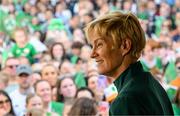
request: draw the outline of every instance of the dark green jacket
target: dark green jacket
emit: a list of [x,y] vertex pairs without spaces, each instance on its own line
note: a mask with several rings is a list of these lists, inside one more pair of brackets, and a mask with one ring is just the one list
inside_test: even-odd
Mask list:
[[118,95],[115,100],[111,103],[109,114],[112,115],[127,115],[138,114],[145,115],[149,114],[154,115],[152,114],[161,115],[173,115],[173,110],[169,99],[165,91],[162,87],[154,78],[149,72],[144,71],[140,62],[133,63],[135,64],[130,65],[128,69],[127,69],[116,79],[114,83],[117,88],[118,92]]

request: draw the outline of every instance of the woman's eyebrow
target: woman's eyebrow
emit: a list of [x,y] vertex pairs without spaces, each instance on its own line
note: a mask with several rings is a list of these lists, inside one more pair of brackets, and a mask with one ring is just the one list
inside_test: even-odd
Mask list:
[[105,40],[101,38],[97,38],[94,42],[95,45],[98,41],[103,41]]
[[89,43],[89,44],[91,47],[92,49],[93,45],[96,45],[98,41],[105,41],[105,40],[99,37],[98,39],[97,37],[97,39],[92,42],[94,43]]

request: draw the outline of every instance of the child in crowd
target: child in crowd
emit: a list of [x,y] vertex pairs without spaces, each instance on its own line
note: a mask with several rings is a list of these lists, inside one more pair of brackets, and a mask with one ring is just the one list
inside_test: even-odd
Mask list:
[[13,56],[18,58],[22,56],[23,56],[27,57],[29,61],[31,64],[34,63],[34,59],[36,54],[37,54],[35,49],[28,41],[28,35],[25,29],[23,28],[16,28],[13,35],[14,39],[15,43],[16,42],[14,46],[11,48],[9,56]]

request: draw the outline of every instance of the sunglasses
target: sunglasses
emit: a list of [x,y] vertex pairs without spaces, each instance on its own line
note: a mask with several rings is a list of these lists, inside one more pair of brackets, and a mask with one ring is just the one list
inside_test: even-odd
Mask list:
[[12,68],[10,69],[16,68],[19,66],[17,65],[9,65],[6,67]]
[[0,105],[11,102],[7,99],[3,101],[0,101]]

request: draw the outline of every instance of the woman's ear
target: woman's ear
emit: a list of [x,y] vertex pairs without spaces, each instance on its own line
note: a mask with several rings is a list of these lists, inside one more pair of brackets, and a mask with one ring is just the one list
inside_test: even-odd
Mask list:
[[128,39],[123,40],[121,44],[121,48],[120,46],[121,50],[121,52],[123,56],[124,56],[130,52],[132,45],[132,44],[131,40],[127,38]]

